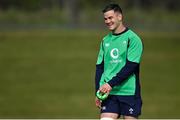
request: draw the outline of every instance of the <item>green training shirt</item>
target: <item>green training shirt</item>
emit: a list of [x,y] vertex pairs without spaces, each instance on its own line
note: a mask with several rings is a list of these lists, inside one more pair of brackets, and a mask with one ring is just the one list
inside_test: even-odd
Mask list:
[[[127,61],[127,60],[139,64],[140,62],[143,50],[143,47],[141,39],[131,30],[130,29],[126,29],[125,31],[119,34],[113,35],[115,34],[110,33],[104,37],[101,43],[97,61],[97,65],[102,63],[103,61],[104,63],[104,71],[101,77],[99,85],[101,86],[102,85],[111,80],[125,65]],[[136,80],[137,78],[135,74],[133,74],[131,75],[119,85],[114,87],[113,88],[110,93],[112,95],[135,95],[136,85]]]

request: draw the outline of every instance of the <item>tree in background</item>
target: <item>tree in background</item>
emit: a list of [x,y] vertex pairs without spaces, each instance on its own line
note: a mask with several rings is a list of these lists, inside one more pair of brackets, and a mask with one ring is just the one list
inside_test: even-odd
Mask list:
[[[5,10],[9,9],[9,8],[13,7],[17,9],[28,10],[36,10],[41,9],[45,7],[50,8],[54,6],[58,6],[67,9],[67,8],[73,10],[81,9],[84,6],[98,7],[100,6],[100,7],[108,3],[114,2],[119,3],[124,6],[130,8],[133,6],[137,6],[137,7],[153,9],[159,7],[164,8],[170,10],[179,10],[180,8],[180,1],[178,0],[155,0],[157,1],[151,0],[120,0],[122,1],[116,0],[100,0],[102,1],[94,0],[0,0],[0,9]],[[84,5],[83,6],[79,6],[82,5]]]
[[[149,17],[145,12],[155,10],[154,14],[159,8],[160,12],[164,10],[169,12],[169,11],[174,13],[180,10],[180,0],[149,0],[0,0],[0,11],[4,11],[4,16],[10,21],[14,20],[17,21],[23,19],[28,20],[31,16],[30,16],[25,13],[30,11],[33,15],[35,11],[36,12],[40,12],[39,13],[42,11],[43,14],[37,15],[39,17],[33,16],[32,17],[36,18],[33,20],[36,21],[36,19],[41,19],[41,17],[48,17],[48,18],[50,22],[55,21],[64,21],[69,24],[74,25],[81,23],[82,19],[86,21],[84,23],[88,22],[87,21],[87,20],[92,21],[93,17],[97,17],[98,12],[103,9],[106,4],[111,3],[118,3],[123,9],[123,10],[127,11],[132,14],[128,15],[130,16],[129,20],[133,21],[135,23],[141,23],[140,19],[143,17],[143,12],[144,12],[144,16],[143,21],[146,16],[147,20]],[[18,10],[17,11],[17,15],[19,11],[22,13],[25,17],[15,19],[16,15],[16,14],[12,14],[14,10]],[[11,13],[8,18],[8,16],[5,12],[9,10],[10,9],[12,9]],[[0,14],[0,21],[6,20],[1,15]],[[11,19],[11,16],[15,18]]]

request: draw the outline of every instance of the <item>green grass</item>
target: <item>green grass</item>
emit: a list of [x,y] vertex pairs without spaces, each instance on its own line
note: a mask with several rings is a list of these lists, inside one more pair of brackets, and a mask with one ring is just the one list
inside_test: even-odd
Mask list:
[[[99,44],[101,39],[106,32],[93,30],[70,30],[46,29],[40,30],[31,30],[5,31],[0,31],[0,118],[98,118],[99,111],[94,104],[94,82],[95,66]],[[179,52],[180,48],[180,35],[178,32],[174,33],[162,33],[144,32],[138,31],[139,35],[142,37],[145,47],[141,67],[141,81],[142,85],[143,107],[141,118],[180,118],[180,108],[179,110],[180,102],[179,87],[180,82],[177,74],[180,72],[180,56]]]

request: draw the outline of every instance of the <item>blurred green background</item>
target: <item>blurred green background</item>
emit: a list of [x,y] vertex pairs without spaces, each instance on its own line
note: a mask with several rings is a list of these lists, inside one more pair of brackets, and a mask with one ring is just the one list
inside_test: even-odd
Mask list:
[[99,1],[91,0],[28,0],[24,1],[20,0],[0,0],[0,118],[90,118],[99,118],[99,110],[95,107],[94,100],[94,87],[95,65],[101,39],[109,32],[104,25],[103,16],[101,11],[106,4],[113,2],[120,4],[124,12],[124,20],[128,27],[135,31],[142,39],[144,44],[144,52],[141,67],[141,82],[143,102],[143,108],[141,118],[180,118],[180,86],[180,80],[178,77],[180,70],[180,15],[179,0],[155,0],[157,1],[149,0],[115,0],[111,1],[103,0]]

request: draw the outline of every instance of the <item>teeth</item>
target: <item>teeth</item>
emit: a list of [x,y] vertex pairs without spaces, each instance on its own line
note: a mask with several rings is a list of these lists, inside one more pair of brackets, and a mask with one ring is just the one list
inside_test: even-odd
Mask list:
[[107,26],[112,26],[114,24],[110,24]]

